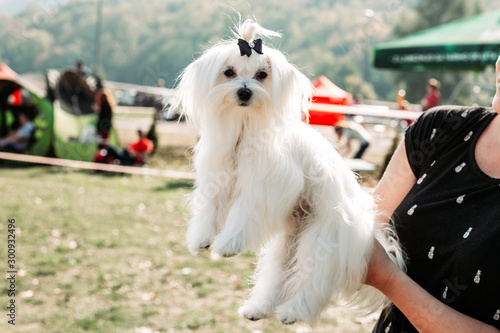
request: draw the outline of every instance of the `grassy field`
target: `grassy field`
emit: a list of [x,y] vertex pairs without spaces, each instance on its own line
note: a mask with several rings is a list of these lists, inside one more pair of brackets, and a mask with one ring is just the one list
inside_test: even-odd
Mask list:
[[[184,238],[186,220],[185,197],[192,191],[190,182],[152,177],[113,175],[39,166],[29,167],[4,167],[0,168],[1,217],[0,268],[7,275],[7,249],[8,219],[16,218],[16,279],[15,284],[16,326],[8,325],[9,283],[5,278],[0,286],[1,321],[0,332],[65,332],[121,332],[142,333],[167,332],[310,332],[308,328],[299,323],[289,327],[267,320],[251,322],[238,317],[237,310],[248,294],[248,280],[254,268],[255,256],[248,252],[229,259],[222,259],[206,253],[191,256],[186,249]],[[375,320],[374,316],[367,318],[357,318],[355,313],[332,305],[323,314],[320,324],[313,332],[370,332]],[[151,167],[189,169],[185,150],[170,150],[151,160]]]

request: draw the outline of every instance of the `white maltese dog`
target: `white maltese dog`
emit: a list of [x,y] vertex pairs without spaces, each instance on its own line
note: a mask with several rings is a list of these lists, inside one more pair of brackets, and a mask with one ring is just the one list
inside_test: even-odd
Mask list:
[[[256,35],[267,37],[280,35],[263,28],[249,19],[235,30],[236,39],[225,41],[210,48],[184,70],[178,88],[178,100],[173,109],[180,107],[190,120],[199,127],[200,139],[195,149],[196,187],[190,199],[191,218],[187,230],[188,249],[192,252],[209,249],[225,257],[231,257],[243,250],[261,250],[251,297],[239,311],[240,315],[252,320],[273,317],[287,325],[301,320],[313,326],[330,300],[361,298],[379,306],[385,299],[372,288],[363,285],[375,237],[394,258],[401,258],[397,242],[389,235],[375,226],[372,197],[359,187],[355,176],[329,142],[300,118],[307,112],[311,86],[309,80],[285,59],[280,51],[264,46],[261,39],[255,39]],[[359,292],[370,288],[368,296],[359,297]]]

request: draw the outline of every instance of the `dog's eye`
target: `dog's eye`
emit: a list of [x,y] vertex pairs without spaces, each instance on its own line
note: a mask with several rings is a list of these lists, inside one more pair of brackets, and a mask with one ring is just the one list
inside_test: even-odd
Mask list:
[[229,78],[234,76],[235,74],[233,70],[234,69],[227,69],[224,73],[225,76]]
[[256,75],[256,78],[260,80],[265,80],[263,79],[267,78],[268,74],[266,72],[262,71],[260,73],[259,71]]

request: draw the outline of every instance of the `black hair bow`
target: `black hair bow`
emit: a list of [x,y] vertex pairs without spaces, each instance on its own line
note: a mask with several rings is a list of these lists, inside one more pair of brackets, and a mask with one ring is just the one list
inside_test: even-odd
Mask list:
[[262,41],[261,39],[257,39],[253,41],[253,47],[246,41],[242,39],[238,39],[238,45],[240,49],[241,56],[246,55],[249,57],[252,53],[252,49],[256,52],[260,54],[263,54],[262,49]]

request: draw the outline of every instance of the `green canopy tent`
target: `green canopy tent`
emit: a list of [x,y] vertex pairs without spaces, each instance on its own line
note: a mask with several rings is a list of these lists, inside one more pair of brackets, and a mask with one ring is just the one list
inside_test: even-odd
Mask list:
[[[62,71],[54,70],[49,70],[45,72],[36,72],[19,75],[6,65],[0,63],[0,137],[5,136],[8,132],[16,127],[17,112],[22,111],[32,117],[35,125],[32,142],[24,153],[30,155],[45,156],[52,152],[58,158],[86,161],[92,161],[98,149],[97,139],[94,134],[98,117],[92,109],[95,91],[100,88],[97,77],[89,76],[84,79],[71,69]],[[115,148],[120,147],[116,131],[112,126],[108,144]],[[17,91],[22,93],[22,101],[17,101],[12,97]]]
[[[102,87],[98,78],[94,76],[83,77],[71,69],[60,72],[52,71],[47,74],[51,82],[57,81],[54,89],[55,93],[54,108],[54,151],[58,157],[66,159],[86,161],[92,161],[98,148],[98,143],[95,131],[98,118],[92,107],[95,92]],[[115,129],[112,126],[109,139],[109,145],[113,147],[119,147],[119,142]]]
[[458,20],[412,34],[400,39],[378,45],[375,49],[374,60],[374,66],[380,68],[421,71],[428,70],[483,70],[486,66],[494,64],[500,53],[500,9],[492,11],[468,18]]
[[[19,75],[19,79],[24,83],[28,84],[46,97],[46,101],[50,104],[52,115],[51,129],[53,130],[51,142],[55,156],[64,159],[87,161],[92,161],[98,149],[97,139],[95,135],[95,130],[98,117],[92,109],[95,91],[101,88],[98,77],[92,76],[82,77],[72,69],[58,70],[51,69],[44,72],[36,72]],[[119,143],[116,131],[112,127],[108,143],[113,147],[118,147]]]
[[1,63],[0,66],[0,137],[4,137],[11,131],[19,127],[17,119],[19,113],[21,112],[27,115],[33,121],[35,128],[31,136],[27,149],[21,152],[30,155],[44,156],[48,154],[50,150],[53,136],[53,107],[51,102],[45,98],[45,94],[35,86],[24,80],[14,71],[5,64]]

